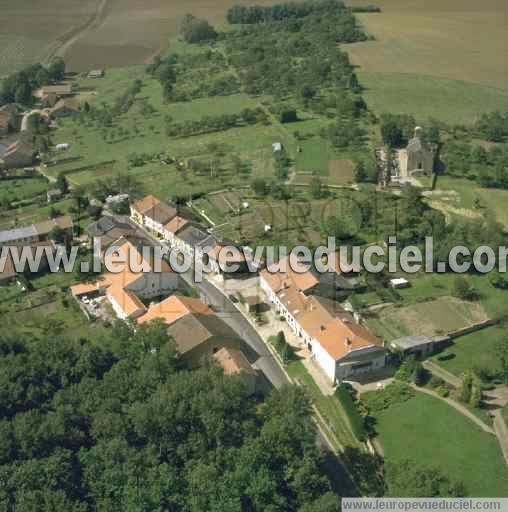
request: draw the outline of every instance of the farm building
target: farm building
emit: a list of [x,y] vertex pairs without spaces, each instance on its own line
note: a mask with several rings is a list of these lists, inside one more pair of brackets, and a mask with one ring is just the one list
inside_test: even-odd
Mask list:
[[89,71],[89,72],[87,76],[89,78],[95,79],[96,78],[100,78],[104,77],[105,73],[103,69],[96,69]]
[[283,147],[282,143],[278,142],[276,142],[272,144],[272,149],[274,153],[281,152],[283,148]]
[[426,336],[418,336],[407,336],[396,339],[390,342],[390,346],[392,349],[405,355],[411,355],[420,358],[430,355],[450,341],[450,337],[446,336],[436,336],[432,337]]
[[70,96],[73,94],[72,84],[58,84],[56,85],[50,85],[44,86],[34,92],[34,96],[40,99],[47,95],[53,94],[60,98]]
[[17,141],[7,147],[0,160],[0,164],[6,169],[19,168],[27,167],[32,165],[35,159],[36,153],[34,146],[25,142]]
[[48,240],[51,232],[56,226],[63,230],[66,236],[70,239],[72,236],[73,225],[71,217],[67,216],[57,217],[57,218],[23,227],[0,231],[0,247],[5,245],[14,246],[20,246],[29,245],[34,243]]
[[60,99],[54,106],[51,110],[51,115],[56,118],[72,116],[78,115],[80,111],[80,106],[78,101],[72,98],[67,99]]

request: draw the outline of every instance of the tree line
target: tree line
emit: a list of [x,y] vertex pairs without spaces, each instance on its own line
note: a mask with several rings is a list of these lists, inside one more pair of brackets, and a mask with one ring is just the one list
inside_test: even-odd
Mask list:
[[272,6],[258,6],[260,5],[246,6],[236,5],[229,9],[227,15],[228,22],[232,24],[257,24],[305,17],[311,14],[327,13],[332,10],[345,10],[344,2],[333,0],[308,0],[301,2],[292,2],[279,4]]
[[260,122],[265,123],[270,123],[263,109],[259,108],[253,109],[247,108],[238,113],[217,115],[215,116],[205,116],[195,122],[191,120],[175,123],[171,117],[166,118],[166,134],[171,137],[186,137],[201,134],[227,130],[236,126],[249,125],[253,125]]

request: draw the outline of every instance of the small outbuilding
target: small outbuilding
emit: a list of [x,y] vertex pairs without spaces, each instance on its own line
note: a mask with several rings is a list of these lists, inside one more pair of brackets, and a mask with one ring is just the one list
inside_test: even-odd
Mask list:
[[412,355],[419,359],[428,356],[444,346],[450,341],[450,337],[446,336],[436,336],[432,337],[416,335],[414,336],[407,336],[396,339],[390,342],[390,348],[394,351],[407,355]]
[[390,287],[396,289],[402,289],[407,288],[411,286],[410,282],[404,278],[394,278],[390,280]]
[[52,203],[57,201],[61,199],[63,195],[63,192],[59,189],[51,189],[47,191],[47,201],[48,203]]
[[89,78],[95,79],[98,78],[103,78],[105,74],[104,70],[102,69],[96,69],[89,71],[89,72],[87,76]]

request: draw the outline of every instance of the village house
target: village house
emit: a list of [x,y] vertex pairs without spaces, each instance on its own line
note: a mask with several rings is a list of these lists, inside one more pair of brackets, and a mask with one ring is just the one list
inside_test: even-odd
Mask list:
[[205,304],[199,299],[177,295],[173,295],[159,303],[151,305],[147,312],[136,321],[141,324],[158,319],[162,320],[168,328],[168,333],[175,342],[177,350],[184,360],[192,366],[199,366],[204,359],[212,356],[225,347],[238,350],[243,349],[243,343],[229,326],[222,321],[209,306]]
[[73,94],[72,84],[68,83],[63,84],[47,85],[42,87],[34,92],[34,96],[40,99],[47,95],[53,94],[60,98],[70,96],[74,95]]
[[71,287],[71,293],[78,300],[85,296],[104,295],[111,305],[117,317],[122,320],[135,319],[145,314],[148,309],[143,303],[141,299],[148,300],[157,298],[177,289],[180,283],[179,277],[163,259],[159,273],[154,266],[153,258],[145,258],[132,243],[125,239],[121,238],[112,245],[114,249],[105,258],[105,264],[108,271],[101,275],[96,282],[89,284],[81,284]]
[[182,229],[174,238],[174,248],[180,250],[185,254],[194,257],[194,255],[198,261],[203,257],[203,248],[208,247],[213,247],[215,244],[215,239],[206,231],[200,227],[192,223],[190,223]]
[[164,239],[168,242],[171,247],[173,247],[175,243],[175,238],[183,229],[185,227],[191,222],[187,219],[178,215],[170,221],[164,226]]
[[226,246],[232,246],[234,242],[224,241],[219,241],[204,228],[180,215],[175,207],[162,202],[154,196],[149,195],[131,205],[131,219],[168,243],[170,247],[196,259],[211,267],[212,271],[218,274],[223,272],[224,265],[238,265],[238,272],[244,272],[248,270],[246,258],[243,251],[239,251],[239,255],[226,254],[222,249]]
[[68,240],[72,240],[73,224],[71,217],[67,216],[62,216],[56,218],[27,226],[0,231],[0,247],[4,246],[21,246],[30,245],[34,243],[49,240],[52,230],[56,227],[60,228],[63,232],[63,234]]
[[216,362],[223,370],[225,375],[234,375],[240,377],[245,385],[249,395],[255,394],[258,389],[259,374],[251,365],[242,351],[224,347],[214,354],[213,358]]
[[60,200],[63,196],[63,194],[62,190],[58,189],[49,189],[47,192],[47,202],[50,203],[56,202]]
[[53,117],[57,118],[73,116],[80,114],[80,105],[78,101],[73,98],[63,98],[56,102],[56,104],[51,108],[50,112]]
[[302,341],[312,353],[312,357],[332,383],[348,379],[353,379],[361,375],[381,368],[385,365],[386,353],[381,341],[362,324],[358,316],[353,316],[347,312],[336,302],[310,293],[319,283],[319,279],[310,271],[304,271],[300,262],[294,258],[292,270],[288,260],[286,272],[281,272],[272,267],[264,270],[260,274],[260,284],[269,301],[287,322],[293,331]]
[[147,195],[143,199],[136,201],[130,205],[131,219],[140,226],[144,226],[144,214],[152,208],[161,201],[159,199],[152,195]]
[[31,166],[34,162],[36,154],[35,147],[31,144],[18,140],[7,147],[0,160],[0,167],[4,167],[6,169],[21,168]]
[[100,243],[101,251],[101,258],[102,258],[106,250],[115,243],[118,239],[123,238],[134,243],[137,239],[136,230],[132,225],[126,222],[120,222],[117,218],[109,216],[103,216],[97,221],[89,225],[86,229],[86,231],[90,241],[90,247],[93,248],[93,243],[95,239]]
[[174,207],[162,202],[158,203],[144,213],[144,224],[147,229],[155,234],[160,238],[164,238],[165,232],[164,226],[177,215],[177,211]]

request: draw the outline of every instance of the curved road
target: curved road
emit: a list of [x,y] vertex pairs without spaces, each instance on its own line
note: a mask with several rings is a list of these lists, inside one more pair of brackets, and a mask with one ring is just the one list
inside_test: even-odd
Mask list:
[[[290,383],[289,379],[281,368],[279,364],[266,346],[264,341],[251,324],[236,307],[230,299],[221,291],[205,279],[200,283],[195,282],[192,270],[187,271],[179,276],[190,286],[198,290],[201,294],[207,298],[209,304],[214,307],[221,319],[231,327],[241,339],[243,339],[252,350],[259,356],[255,363],[256,367],[260,369],[266,377],[275,388],[279,388]],[[166,247],[165,244],[154,238],[146,231],[139,226],[133,223],[127,217],[115,215],[119,221],[129,223],[153,246]]]
[[206,280],[200,283],[195,283],[191,272],[182,275],[183,279],[190,285],[199,290],[202,294],[208,298],[209,302],[219,313],[222,320],[230,326],[259,356],[255,363],[258,368],[262,371],[275,388],[279,388],[290,383],[286,375],[281,369],[279,364],[266,346],[264,341],[251,324],[236,307],[231,300],[212,284]]

